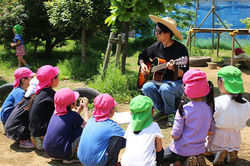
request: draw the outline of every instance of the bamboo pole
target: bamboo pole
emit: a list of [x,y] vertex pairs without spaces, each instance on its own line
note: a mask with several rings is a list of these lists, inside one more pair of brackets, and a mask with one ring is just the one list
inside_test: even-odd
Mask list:
[[220,33],[217,33],[217,57],[219,57],[219,43],[220,37]]
[[232,54],[231,61],[231,65],[234,66],[234,51],[235,39],[235,35],[233,32],[232,37]]

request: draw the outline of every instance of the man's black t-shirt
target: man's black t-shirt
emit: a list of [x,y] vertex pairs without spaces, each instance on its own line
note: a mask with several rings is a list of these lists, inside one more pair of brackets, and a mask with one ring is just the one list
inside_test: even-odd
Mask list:
[[[166,60],[167,62],[173,59],[174,60],[183,57],[187,56],[188,58],[188,52],[185,46],[179,42],[175,40],[174,39],[174,43],[169,47],[164,47],[162,43],[161,42],[157,42],[152,45],[146,49],[140,54],[139,55],[138,59],[140,60],[143,59],[145,63],[151,60],[149,59],[153,59],[152,60],[156,57],[158,57]],[[174,77],[174,72],[171,70],[167,70],[165,74],[164,75],[163,80],[167,80],[172,81]],[[184,66],[180,66],[179,68],[184,71],[184,74],[189,68],[189,61],[184,68]],[[180,80],[183,79],[179,77],[178,79]],[[138,62],[139,64],[139,61]]]

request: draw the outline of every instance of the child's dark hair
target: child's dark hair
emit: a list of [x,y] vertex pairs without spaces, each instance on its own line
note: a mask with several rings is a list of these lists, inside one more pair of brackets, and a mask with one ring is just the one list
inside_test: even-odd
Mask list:
[[34,100],[35,100],[37,95],[36,94],[32,94],[31,96],[26,99],[29,99],[30,97],[30,100],[27,105],[24,109],[25,111],[29,111],[31,108],[33,104]]
[[214,113],[215,109],[214,94],[214,88],[213,84],[209,79],[208,83],[210,90],[207,96],[206,95],[206,100],[207,104],[211,107],[212,111],[212,115]]
[[[239,94],[230,94],[232,95],[232,99],[239,103],[243,104],[247,102],[248,101],[244,100],[241,93],[237,93]],[[219,77],[218,78],[218,82],[222,82],[223,80],[223,78]]]
[[170,33],[171,39],[173,37],[173,33],[168,27],[163,24],[158,22],[157,25],[159,27],[160,31],[159,33],[163,32],[166,33]]
[[[210,90],[206,97],[206,103],[210,106],[212,110],[212,114],[213,114],[215,110],[214,97],[214,87],[212,82],[210,81],[208,81],[208,83]],[[178,107],[179,114],[183,117],[183,106],[185,102],[186,95],[184,94]]]
[[248,101],[244,100],[241,93],[237,94],[232,94],[232,99],[239,103],[243,104],[247,102]]
[[20,85],[22,85],[23,84],[22,79],[23,78],[27,80],[29,78],[27,77],[22,77],[20,80]]

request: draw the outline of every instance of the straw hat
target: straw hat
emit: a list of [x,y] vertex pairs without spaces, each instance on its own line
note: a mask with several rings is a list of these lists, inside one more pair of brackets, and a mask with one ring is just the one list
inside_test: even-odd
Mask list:
[[177,25],[176,21],[169,17],[161,18],[153,15],[149,15],[150,18],[156,23],[161,23],[168,27],[178,39],[183,40],[182,36],[178,29],[177,30]]

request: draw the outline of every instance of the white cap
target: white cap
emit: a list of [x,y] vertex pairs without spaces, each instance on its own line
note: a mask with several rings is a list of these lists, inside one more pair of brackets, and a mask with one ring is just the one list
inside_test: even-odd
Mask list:
[[39,82],[39,80],[35,77],[33,78],[32,78],[29,84],[29,86],[25,94],[25,96],[26,98],[31,96],[31,95],[35,93],[35,89]]

